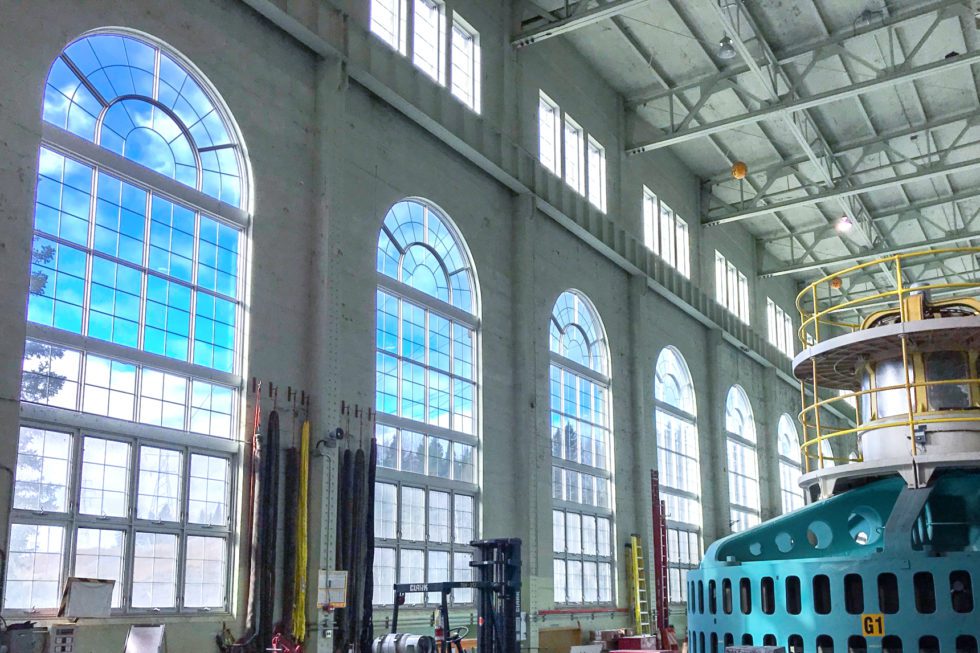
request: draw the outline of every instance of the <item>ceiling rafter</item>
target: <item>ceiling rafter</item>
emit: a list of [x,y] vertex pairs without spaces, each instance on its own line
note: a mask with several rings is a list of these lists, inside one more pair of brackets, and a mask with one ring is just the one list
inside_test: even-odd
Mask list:
[[[961,11],[966,11],[968,16],[972,17],[971,0],[939,0],[895,11],[883,19],[873,21],[863,27],[853,27],[842,30],[823,38],[805,43],[776,53],[777,61],[780,65],[785,65],[803,60],[823,59],[823,53],[856,38],[895,27],[919,17],[926,16],[951,7]],[[660,84],[656,85],[656,90],[628,99],[628,107],[637,107],[674,96],[686,96],[706,83],[710,83],[717,79],[730,81],[748,72],[750,68],[744,64],[738,64],[717,73],[711,74],[670,87]]]
[[563,9],[550,12],[535,11],[535,18],[525,22],[520,32],[512,37],[511,45],[516,48],[523,48],[550,38],[560,36],[613,17],[639,6],[648,4],[650,0],[581,0],[571,5],[567,1]]
[[[696,90],[702,95],[694,104],[695,109],[675,115],[675,100],[681,96],[671,96],[668,111],[671,117],[671,124],[661,130],[656,137],[627,146],[627,154],[637,154],[677,144],[776,117],[785,112],[796,112],[893,86],[980,62],[980,51],[972,51],[918,65],[911,65],[910,61],[899,62],[879,68],[874,66],[874,78],[811,94],[803,94],[776,102],[766,102],[745,112],[714,119],[705,117],[702,112],[707,104],[706,98],[729,91],[731,87],[731,80],[706,82]],[[946,9],[937,12],[935,22],[958,16],[958,12]],[[795,82],[794,87],[801,88],[813,67],[808,65]],[[777,89],[780,98],[793,89],[782,86]],[[928,29],[919,41],[928,40],[933,32]],[[834,55],[842,56],[837,47]],[[917,50],[918,43],[911,48]]]

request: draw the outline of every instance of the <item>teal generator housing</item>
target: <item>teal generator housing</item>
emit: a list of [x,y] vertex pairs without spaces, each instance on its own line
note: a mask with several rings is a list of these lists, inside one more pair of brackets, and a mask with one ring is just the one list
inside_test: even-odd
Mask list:
[[802,385],[803,470],[799,482],[808,503],[804,507],[712,543],[698,568],[688,573],[688,645],[690,653],[722,653],[731,646],[781,646],[789,653],[977,653],[980,639],[980,605],[975,591],[980,581],[980,304],[976,289],[941,289],[938,285],[905,285],[902,264],[915,253],[871,262],[848,272],[859,273],[867,266],[895,268],[895,289],[886,293],[875,287],[864,303],[859,292],[843,295],[840,288],[859,288],[842,274],[820,280],[802,291],[797,303],[803,319],[800,335],[805,348],[793,361],[794,374]]

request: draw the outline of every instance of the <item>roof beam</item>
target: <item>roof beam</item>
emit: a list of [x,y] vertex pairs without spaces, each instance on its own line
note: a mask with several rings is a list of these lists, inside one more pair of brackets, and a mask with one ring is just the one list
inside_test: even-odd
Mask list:
[[796,264],[760,271],[759,278],[769,278],[805,272],[827,266],[850,265],[865,260],[932,247],[946,246],[980,238],[980,234],[970,232],[894,247],[885,247],[864,251],[856,255],[849,255],[828,259],[824,259],[817,262]]
[[912,182],[925,180],[944,175],[957,173],[980,168],[980,158],[974,158],[963,162],[941,165],[923,166],[914,172],[889,178],[871,181],[849,187],[835,188],[805,196],[767,205],[732,211],[703,222],[704,226],[715,226],[770,214],[775,211],[780,211],[812,205],[820,202],[834,200],[839,197],[848,197],[902,185]]
[[523,31],[512,37],[511,43],[514,48],[523,48],[550,38],[566,34],[595,23],[618,15],[638,6],[649,4],[650,0],[611,0],[607,2],[598,2],[590,9],[584,8],[590,4],[594,4],[589,0],[580,0],[574,5],[568,7],[563,18],[557,18],[542,25]]
[[795,99],[771,103],[756,110],[716,120],[707,120],[696,126],[672,130],[663,130],[662,135],[654,139],[626,147],[627,154],[637,154],[667,147],[775,117],[782,113],[800,111],[871,92],[980,62],[980,49],[919,66],[901,66],[873,79],[810,95],[803,95]]
[[[905,215],[917,218],[921,211],[931,208],[948,205],[971,199],[980,198],[980,188],[960,191],[952,194],[915,202],[907,206],[900,206],[875,213],[872,219],[877,222]],[[832,230],[832,226],[822,225],[821,226],[795,232],[794,236],[798,237],[823,234]],[[765,236],[759,240],[765,244],[777,243],[788,239],[790,235],[784,234]]]
[[[918,137],[961,122],[977,123],[980,119],[980,109],[973,108],[928,120],[920,124],[871,135],[862,139],[851,140],[841,144],[830,153],[830,158],[837,159],[846,154],[860,150],[877,150],[895,140],[913,136]],[[748,176],[761,176],[767,179],[784,174],[784,172],[809,161],[805,154],[785,159],[783,161],[767,164],[755,171],[750,162]],[[732,182],[732,176],[728,170],[707,180],[705,187],[710,193],[714,188]]]
[[[837,32],[819,41],[813,41],[777,52],[776,56],[778,65],[784,65],[796,62],[802,59],[813,59],[832,46],[838,46],[857,37],[875,33],[884,29],[888,29],[905,22],[950,8],[961,10],[972,16],[971,0],[939,0],[903,9],[891,9],[891,14],[880,20],[874,21],[863,27],[851,27]],[[719,73],[704,76],[698,79],[629,99],[627,103],[633,107],[642,106],[661,99],[693,92],[707,82],[717,79],[732,80],[750,71],[746,64],[736,64]]]
[[[781,98],[778,89],[780,83],[790,89],[788,97],[798,97],[795,85],[782,68],[757,24],[741,0],[734,0],[725,7],[715,3],[710,4],[721,21],[734,47],[764,90],[770,102],[779,102]],[[784,112],[779,115],[784,125],[815,169],[825,187],[832,189],[835,185],[834,174],[843,179],[849,178],[839,162],[830,156],[831,149],[820,129],[805,109],[795,113]],[[870,213],[859,196],[848,197],[840,196],[834,198],[842,215],[850,215],[860,222],[870,226]],[[748,36],[760,50],[763,63],[768,69],[769,75],[756,60],[742,34],[742,26],[753,33]],[[869,246],[873,244],[869,232],[859,230]]]

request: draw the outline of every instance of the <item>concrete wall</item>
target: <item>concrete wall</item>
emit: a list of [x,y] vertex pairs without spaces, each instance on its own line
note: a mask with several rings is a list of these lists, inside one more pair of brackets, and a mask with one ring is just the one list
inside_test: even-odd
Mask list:
[[[243,3],[228,0],[112,3],[89,0],[72,3],[9,1],[0,5],[0,163],[0,328],[6,336],[0,346],[0,464],[14,466],[20,373],[42,90],[48,66],[65,44],[88,29],[119,25],[154,35],[188,57],[208,77],[238,122],[250,158],[254,197],[245,377],[303,388],[312,394],[315,437],[338,425],[340,402],[373,405],[375,250],[378,228],[389,204],[408,196],[423,197],[443,208],[459,228],[472,253],[480,287],[482,536],[518,536],[525,540],[525,610],[532,614],[531,645],[536,647],[538,629],[568,623],[536,614],[551,607],[550,448],[547,422],[548,318],[554,299],[566,288],[580,289],[597,305],[611,348],[616,498],[616,541],[620,547],[633,532],[650,533],[649,470],[657,464],[652,403],[655,358],[667,344],[680,349],[694,375],[702,456],[706,544],[727,532],[728,506],[723,431],[725,394],[732,383],[740,383],[750,396],[758,429],[764,517],[780,512],[774,436],[779,415],[798,410],[798,391],[766,367],[628,273],[589,243],[534,208],[532,198],[514,193],[347,76],[336,60],[323,59]],[[609,218],[642,239],[641,184],[646,184],[695,226],[699,207],[699,181],[669,152],[624,158],[623,100],[560,38],[514,53],[509,47],[511,8],[473,0],[449,2],[482,34],[484,118],[531,152],[537,152],[536,95],[542,88],[607,148]],[[716,247],[749,275],[757,267],[754,240],[739,225],[692,231],[692,281],[711,293],[714,251]],[[311,570],[330,565],[333,533],[332,457],[315,458],[312,471]],[[239,555],[238,596],[233,615],[167,619],[170,650],[208,650],[221,622],[241,622],[247,555]],[[133,617],[81,625],[80,652],[117,649]],[[793,289],[789,280],[753,280],[753,328],[764,331],[766,294],[790,308]],[[325,31],[341,31],[341,16],[307,0],[291,0],[280,5],[287,15],[326,22]],[[584,613],[583,629],[626,624],[626,615]],[[344,2],[353,31],[367,24],[367,0]],[[621,554],[617,567],[618,606],[626,607],[625,570]],[[0,514],[9,509],[9,494],[4,485]],[[318,650],[328,650],[330,641],[313,636]]]

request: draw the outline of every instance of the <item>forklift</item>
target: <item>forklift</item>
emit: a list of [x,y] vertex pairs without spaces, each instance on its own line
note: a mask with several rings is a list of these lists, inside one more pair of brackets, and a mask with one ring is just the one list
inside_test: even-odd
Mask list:
[[[469,544],[476,549],[476,560],[469,562],[478,580],[470,581],[396,584],[394,588],[393,614],[390,633],[374,640],[371,653],[454,653],[463,653],[461,643],[468,633],[468,627],[450,628],[448,598],[454,589],[473,589],[476,593],[477,619],[477,653],[519,653],[521,568],[521,539],[512,538],[473,541]],[[405,603],[406,593],[431,593],[440,594],[439,619],[442,635],[437,642],[435,637],[397,632],[399,607]]]

